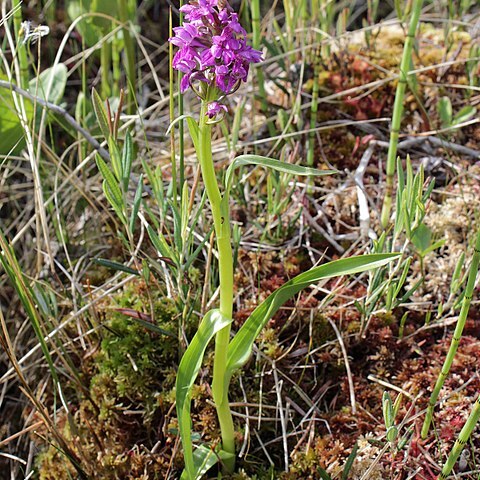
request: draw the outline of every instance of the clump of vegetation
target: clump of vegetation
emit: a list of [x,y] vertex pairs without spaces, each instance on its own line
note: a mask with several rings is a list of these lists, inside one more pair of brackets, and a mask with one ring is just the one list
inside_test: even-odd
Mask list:
[[480,129],[477,92],[480,86],[480,48],[475,32],[480,10],[476,1],[335,2],[324,0],[139,2],[135,0],[10,1],[2,3],[0,86],[0,414],[0,467],[9,478],[138,480],[163,479],[287,480],[444,479],[455,472],[468,480],[478,479],[480,401],[477,281],[480,255],[479,188]]
[[[79,365],[84,391],[79,398],[70,399],[70,414],[62,413],[63,435],[69,440],[90,478],[117,479],[163,478],[174,467],[169,459],[175,444],[175,434],[172,425],[171,411],[174,399],[175,365],[178,360],[178,344],[174,333],[169,337],[154,331],[155,325],[168,332],[176,332],[176,307],[161,292],[150,291],[143,280],[133,280],[102,305],[98,312],[101,319],[95,351]],[[64,454],[52,445],[38,457],[37,463],[40,478],[46,480],[59,480],[75,474],[75,470],[66,460]],[[153,309],[151,328],[133,316],[133,312],[141,312],[152,303]]]

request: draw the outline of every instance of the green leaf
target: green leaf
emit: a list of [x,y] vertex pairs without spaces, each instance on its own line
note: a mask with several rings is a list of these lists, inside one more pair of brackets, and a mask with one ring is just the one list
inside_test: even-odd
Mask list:
[[[7,89],[0,88],[0,152],[1,155],[18,155],[25,145],[24,130],[22,126],[16,110],[11,91]],[[32,119],[33,107],[30,101],[25,101],[25,107],[28,120]],[[0,80],[8,81],[8,78],[4,75],[0,74]]]
[[279,172],[303,176],[317,176],[330,175],[338,172],[337,171],[331,170],[321,170],[317,169],[284,162],[272,158],[248,154],[246,155],[241,155],[235,158],[226,171],[225,182],[226,198],[228,198],[229,193],[233,180],[233,175],[236,168],[248,165],[255,165],[273,169]]
[[348,476],[353,465],[355,459],[357,455],[359,448],[358,441],[354,446],[345,464],[344,471],[343,469],[342,476],[342,480],[348,480]]
[[426,225],[422,223],[415,230],[412,237],[412,242],[419,252],[423,254],[426,250],[430,247],[432,238],[432,233],[430,229]]
[[[104,37],[112,31],[112,21],[107,17],[119,18],[119,0],[69,0],[66,4],[68,14],[71,20],[73,21],[86,14],[93,14],[98,13],[103,15],[91,16],[86,15],[81,21],[76,24],[77,29],[84,39],[87,46],[91,47],[98,43]],[[133,8],[128,8],[128,12],[129,20],[134,21],[136,12]]]
[[120,271],[131,274],[135,275],[139,275],[141,274],[137,270],[117,262],[111,260],[100,258],[96,258],[98,259],[93,259],[94,263],[105,267],[113,270]]
[[92,100],[94,111],[98,121],[102,133],[107,140],[110,136],[110,128],[109,126],[111,122],[109,121],[107,112],[105,108],[102,100],[100,96],[94,88],[92,91]]
[[136,310],[127,308],[116,308],[115,311],[130,318],[135,322],[147,329],[157,334],[168,336],[177,339],[176,333],[171,332],[162,328],[155,324],[150,316]]
[[134,199],[133,206],[130,218],[129,227],[130,231],[133,236],[135,223],[140,207],[142,198],[143,186],[143,173],[139,178],[137,188]]
[[222,450],[218,451],[214,451],[203,445],[197,448],[194,452],[194,477],[189,477],[187,470],[183,470],[180,480],[196,480],[201,478],[211,468],[220,461],[224,461],[233,457],[233,454],[226,452]]
[[227,318],[222,315],[219,310],[211,310],[204,316],[196,333],[182,358],[177,372],[176,389],[176,404],[179,428],[184,450],[185,465],[188,475],[189,480],[193,480],[197,478],[193,453],[191,435],[192,425],[190,413],[191,395],[191,390],[199,372],[206,348],[216,333],[231,323],[232,319]]
[[454,116],[452,124],[455,125],[461,124],[461,123],[465,122],[474,116],[476,112],[476,108],[470,105],[468,105],[464,107]]
[[160,253],[162,257],[169,258],[175,260],[172,249],[170,247],[163,236],[158,234],[149,224],[147,227],[147,232],[152,243],[156,250]]
[[124,190],[127,191],[129,183],[134,153],[133,152],[133,143],[132,138],[129,132],[127,132],[122,152],[122,178],[124,186]]
[[106,181],[103,181],[102,186],[104,194],[107,200],[114,210],[121,222],[125,225],[126,221],[121,205],[122,204],[119,204],[118,200],[113,193]]
[[194,118],[190,116],[186,116],[186,119],[189,130],[190,135],[194,144],[195,150],[199,152],[199,127],[197,123]]
[[331,476],[322,468],[321,467],[317,467],[317,471],[319,474],[322,480],[332,480]]
[[341,259],[316,267],[295,277],[274,292],[255,309],[231,341],[228,348],[227,369],[227,376],[231,377],[234,371],[246,363],[251,353],[255,340],[266,323],[285,303],[303,289],[323,279],[344,275],[348,275],[374,269],[387,264],[400,256],[394,252],[393,254],[373,254]]
[[[115,140],[111,135],[108,139],[108,144],[110,155],[111,164],[115,175],[117,179],[117,182],[121,182],[124,183],[124,179],[125,177],[123,169],[123,160],[118,145]],[[128,182],[127,187],[128,189]]]
[[113,173],[112,173],[103,159],[97,154],[96,158],[96,162],[99,170],[115,201],[116,206],[121,208],[123,205],[123,196],[119,186],[118,185]]
[[43,71],[39,76],[30,80],[29,85],[29,92],[33,95],[35,95],[42,99],[54,104],[59,104],[63,97],[67,81],[67,67],[62,63],[60,63]]
[[452,122],[452,105],[449,97],[444,96],[440,98],[437,105],[437,109],[441,120],[442,127],[446,128],[447,127],[451,126]]

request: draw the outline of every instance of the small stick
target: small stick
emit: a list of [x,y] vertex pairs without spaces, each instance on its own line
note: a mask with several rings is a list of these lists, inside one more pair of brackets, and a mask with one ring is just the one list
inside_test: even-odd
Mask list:
[[351,407],[352,409],[352,414],[356,415],[357,411],[356,406],[356,401],[354,388],[353,379],[349,362],[348,355],[343,339],[339,330],[333,321],[329,317],[328,320],[336,334],[344,359],[348,382],[349,386]]

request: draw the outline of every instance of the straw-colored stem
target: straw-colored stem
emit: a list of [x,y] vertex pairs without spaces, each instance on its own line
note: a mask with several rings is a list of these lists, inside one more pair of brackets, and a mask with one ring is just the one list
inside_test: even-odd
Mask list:
[[412,11],[409,28],[405,42],[400,67],[399,77],[396,92],[391,126],[389,147],[387,156],[386,173],[386,186],[383,206],[381,214],[381,223],[383,228],[387,227],[389,222],[392,205],[394,180],[398,145],[399,135],[403,113],[403,107],[405,93],[408,80],[410,65],[417,27],[418,27],[423,0],[413,0]]
[[461,309],[447,356],[430,398],[429,404],[422,429],[421,435],[424,440],[427,437],[432,419],[435,405],[446,378],[448,375],[460,342],[461,337],[464,329],[474,290],[480,262],[480,228],[477,234],[473,257],[469,272]]

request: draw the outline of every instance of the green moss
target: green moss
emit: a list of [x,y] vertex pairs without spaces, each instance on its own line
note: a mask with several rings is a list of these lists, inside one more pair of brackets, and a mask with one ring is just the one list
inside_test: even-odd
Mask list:
[[[156,333],[134,319],[119,312],[118,308],[130,309],[147,314],[152,304],[154,313],[152,322],[165,330],[177,332],[177,312],[174,302],[162,296],[161,292],[149,291],[143,281],[137,279],[126,286],[124,290],[111,297],[103,307],[103,320],[98,352],[81,365],[87,393],[83,398],[75,398],[70,401],[79,403],[72,405],[73,419],[73,430],[65,420],[64,436],[71,439],[71,447],[80,460],[80,465],[92,478],[113,479],[148,479],[164,478],[169,466],[169,453],[175,442],[166,431],[160,436],[166,444],[161,447],[162,454],[153,455],[149,452],[159,439],[159,428],[164,428],[160,421],[172,408],[174,396],[175,371],[178,355],[178,343],[176,339]],[[64,457],[53,445],[37,457],[38,478],[42,480],[61,480],[70,478],[70,472],[74,472]]]

